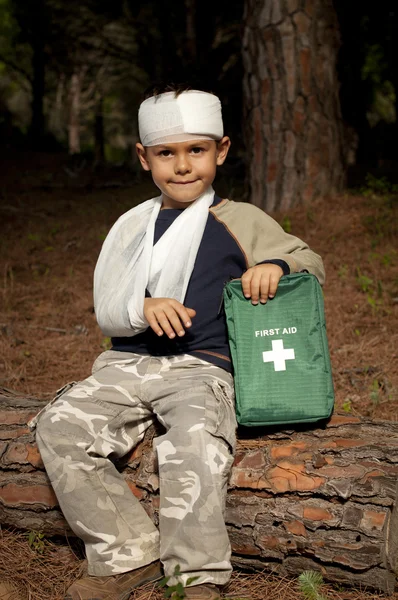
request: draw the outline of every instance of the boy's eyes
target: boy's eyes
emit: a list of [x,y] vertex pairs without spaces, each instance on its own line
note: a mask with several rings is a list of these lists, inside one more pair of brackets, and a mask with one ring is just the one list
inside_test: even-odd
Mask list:
[[[196,155],[200,154],[205,151],[205,148],[198,146],[197,147],[193,147],[189,149],[189,153]],[[158,154],[159,156],[168,157],[172,156],[173,154],[172,150],[166,149],[162,150],[160,150]]]
[[198,154],[204,151],[204,148],[200,147],[195,147],[191,149],[191,152],[194,154]]

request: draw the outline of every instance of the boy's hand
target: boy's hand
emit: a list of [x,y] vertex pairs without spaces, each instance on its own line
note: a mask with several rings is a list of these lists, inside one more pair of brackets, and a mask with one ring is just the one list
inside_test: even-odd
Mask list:
[[268,298],[273,298],[276,293],[279,281],[283,274],[282,268],[278,265],[270,263],[257,265],[248,269],[241,278],[243,294],[247,299],[251,298],[252,305],[257,305],[259,301],[263,304],[267,303]]
[[168,298],[145,298],[144,303],[144,315],[150,326],[157,335],[162,336],[164,332],[171,340],[177,335],[181,337],[185,334],[185,328],[192,327],[191,319],[197,314],[194,309],[187,308],[182,304],[176,300]]

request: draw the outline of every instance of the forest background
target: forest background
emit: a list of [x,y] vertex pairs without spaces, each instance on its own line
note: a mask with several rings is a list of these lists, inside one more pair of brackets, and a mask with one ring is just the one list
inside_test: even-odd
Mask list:
[[[92,272],[104,237],[115,219],[131,206],[156,194],[150,179],[140,172],[133,147],[138,138],[136,115],[145,88],[157,81],[187,81],[210,88],[222,100],[225,129],[233,142],[228,162],[219,172],[216,188],[220,195],[255,203],[270,212],[286,230],[300,236],[324,257],[326,267],[325,304],[338,412],[398,421],[398,372],[397,361],[398,287],[397,240],[398,156],[397,133],[398,95],[398,10],[393,0],[358,4],[341,0],[267,0],[208,1],[62,0],[0,0],[0,279],[0,386],[47,400],[64,382],[86,377],[95,357],[110,344],[96,326],[92,302]],[[55,554],[48,540],[42,563],[36,551],[40,538],[29,544],[22,535],[3,531],[0,546],[0,577],[15,581],[22,597],[57,598],[80,564],[76,556]],[[269,598],[305,598],[290,582],[258,581],[251,587],[251,598],[269,589]],[[325,590],[333,598],[377,598],[360,590],[333,589]]]
[[[200,82],[219,96],[222,102],[225,127],[233,140],[232,157],[247,167],[245,153],[250,152],[245,120],[250,109],[251,80],[267,81],[262,72],[268,68],[270,80],[298,78],[304,95],[310,97],[318,79],[327,74],[330,79],[328,93],[336,97],[338,106],[333,117],[341,122],[345,165],[359,164],[364,172],[396,159],[398,151],[394,143],[396,128],[398,73],[395,62],[398,50],[398,16],[393,0],[358,5],[340,0],[268,0],[221,2],[216,7],[209,0],[137,1],[84,0],[80,1],[40,0],[29,2],[18,0],[0,0],[0,133],[3,146],[26,148],[28,140],[32,150],[64,151],[115,164],[135,162],[134,145],[137,139],[137,108],[146,87],[158,81]],[[274,43],[263,46],[250,33],[255,27]],[[306,65],[310,53],[330,60]],[[248,61],[251,53],[256,54],[257,65]],[[329,46],[334,49],[328,56],[324,50]],[[290,24],[285,17],[293,14]]]

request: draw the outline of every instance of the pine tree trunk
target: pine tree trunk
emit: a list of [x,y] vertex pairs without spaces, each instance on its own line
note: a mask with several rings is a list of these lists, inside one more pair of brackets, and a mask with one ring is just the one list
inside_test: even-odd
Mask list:
[[96,98],[95,111],[94,137],[95,139],[95,166],[103,165],[105,162],[105,141],[104,130],[103,107],[103,98],[99,93]]
[[185,0],[186,29],[186,46],[188,57],[190,61],[196,61],[197,57],[196,27],[196,0]]
[[32,119],[30,127],[30,134],[34,147],[39,148],[42,144],[45,132],[45,125],[43,108],[45,88],[45,66],[44,45],[43,40],[37,36],[34,39],[32,45],[33,53],[32,64],[33,70],[32,93],[32,100],[31,104],[32,110]]
[[72,74],[71,79],[69,96],[70,94],[69,124],[68,129],[69,151],[71,155],[80,153],[80,114],[81,92],[83,74],[83,70],[80,69]]
[[57,138],[62,139],[65,133],[64,128],[63,108],[63,104],[65,89],[65,76],[62,72],[59,76],[57,84],[55,97],[55,101],[51,109],[49,120],[49,129]]
[[[233,563],[238,566],[269,571],[286,576],[297,576],[304,570],[321,570],[326,580],[359,586],[364,585],[391,593],[395,587],[398,570],[398,517],[397,494],[398,462],[398,423],[383,421],[374,422],[346,415],[334,415],[326,427],[283,431],[261,429],[247,432],[240,436],[228,489],[226,521],[233,552]],[[2,524],[23,529],[43,531],[48,535],[71,533],[59,509],[57,500],[48,480],[32,434],[25,424],[43,407],[44,402],[0,392],[0,520]],[[156,458],[152,447],[153,427],[120,467],[133,494],[140,500],[150,516],[158,523],[159,491]]]
[[336,62],[339,45],[338,21],[331,0],[245,0],[243,53],[244,69],[244,115],[249,198],[250,202],[268,211],[288,208],[299,203],[305,203],[341,190],[345,180],[345,171],[343,145],[343,128],[340,109]]
[[43,147],[45,132],[44,103],[45,87],[45,69],[46,65],[45,48],[46,16],[46,8],[44,0],[36,0],[33,11],[31,7],[21,7],[20,18],[20,22],[21,28],[28,26],[28,36],[32,50],[32,69],[33,73],[32,82],[32,89],[31,106],[32,116],[29,131],[32,144],[34,148],[39,149]]

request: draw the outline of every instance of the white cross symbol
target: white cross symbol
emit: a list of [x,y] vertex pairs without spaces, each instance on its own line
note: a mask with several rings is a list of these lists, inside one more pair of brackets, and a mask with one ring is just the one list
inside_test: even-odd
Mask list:
[[286,360],[295,359],[295,353],[294,349],[284,349],[283,344],[283,340],[272,340],[272,351],[267,351],[263,352],[263,362],[274,362],[274,371],[286,371]]

